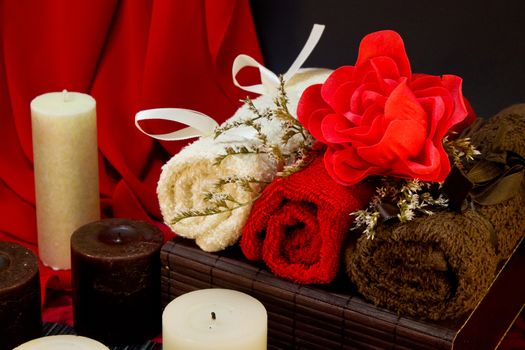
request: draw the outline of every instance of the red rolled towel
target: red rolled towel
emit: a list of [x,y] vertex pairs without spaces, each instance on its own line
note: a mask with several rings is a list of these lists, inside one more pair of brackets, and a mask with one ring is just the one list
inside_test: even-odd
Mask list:
[[278,178],[268,185],[254,205],[242,232],[241,247],[244,254],[249,260],[263,260],[274,274],[303,284],[320,283],[329,283],[334,279],[339,268],[341,245],[351,226],[353,219],[350,213],[367,205],[373,192],[373,188],[364,183],[351,186],[343,186],[334,182],[325,170],[322,156],[318,156],[306,168],[286,178]]

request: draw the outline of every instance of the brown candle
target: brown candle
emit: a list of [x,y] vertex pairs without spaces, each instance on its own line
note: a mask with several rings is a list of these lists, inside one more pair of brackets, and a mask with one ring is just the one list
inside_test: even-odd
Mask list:
[[145,222],[122,219],[106,219],[82,226],[72,234],[71,244],[74,324],[77,334],[87,336],[109,344],[126,344],[142,342],[159,334],[161,322],[160,287],[160,251],[163,241],[163,234],[159,229]]
[[11,350],[16,346],[29,340],[41,336],[42,331],[40,297],[40,287],[37,258],[31,251],[16,243],[0,242],[0,350]]

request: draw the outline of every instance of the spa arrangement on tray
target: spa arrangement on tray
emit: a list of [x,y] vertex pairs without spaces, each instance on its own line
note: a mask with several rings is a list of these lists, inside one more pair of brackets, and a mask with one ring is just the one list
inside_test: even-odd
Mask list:
[[[232,65],[234,85],[261,96],[244,100],[244,105],[222,125],[200,112],[174,108],[147,110],[137,113],[134,123],[143,133],[162,140],[196,139],[164,164],[156,190],[164,222],[179,236],[194,240],[204,252],[218,252],[238,244],[246,260],[263,262],[273,274],[299,284],[330,284],[339,275],[345,276],[345,289],[356,290],[368,301],[403,315],[432,320],[457,319],[473,310],[487,292],[502,262],[507,260],[525,233],[525,104],[513,105],[487,120],[479,119],[462,93],[462,79],[454,75],[435,76],[413,72],[400,35],[387,29],[363,37],[355,64],[334,70],[301,68],[321,36],[324,26],[315,25],[302,51],[286,73],[279,77],[248,56],[239,55]],[[19,245],[0,241],[0,323],[10,325],[0,328],[0,350],[9,349],[108,348],[90,337],[109,345],[139,343],[155,337],[163,329],[163,349],[267,349],[268,315],[262,302],[239,291],[217,288],[197,290],[177,297],[161,310],[161,252],[164,241],[162,230],[148,222],[119,218],[99,220],[97,199],[95,102],[90,96],[65,91],[38,96],[31,105],[33,117],[40,257],[45,265],[62,270],[71,267],[74,322],[79,337],[69,335],[38,338],[42,332],[37,256]],[[141,122],[158,118],[188,125],[183,129],[160,135],[147,134]],[[260,72],[261,84],[243,87],[237,80],[237,73],[248,66]],[[70,162],[72,149],[62,145],[81,137],[85,161]],[[58,182],[46,176],[46,163],[60,164]],[[69,132],[81,120],[86,137]],[[56,218],[62,211],[69,213],[57,224]],[[17,313],[16,322],[11,322],[14,309]],[[81,173],[85,178],[67,175]]]
[[[246,258],[253,261],[263,261],[274,274],[301,284],[328,284],[342,268],[348,276],[348,285],[355,284],[359,292],[369,301],[405,315],[434,320],[457,318],[473,309],[490,286],[500,262],[508,258],[525,232],[525,214],[522,209],[525,201],[524,161],[525,153],[525,104],[509,107],[487,121],[477,117],[462,92],[462,79],[454,75],[436,76],[412,72],[402,39],[396,32],[387,30],[369,34],[362,39],[356,64],[332,70],[303,70],[277,78],[265,68],[250,62],[245,65],[259,67],[263,84],[245,89],[262,95],[249,100],[225,123],[206,133],[173,157],[163,168],[157,190],[164,220],[178,236],[194,239],[201,249],[211,252],[220,251],[238,242]],[[234,63],[233,76],[243,67]]]

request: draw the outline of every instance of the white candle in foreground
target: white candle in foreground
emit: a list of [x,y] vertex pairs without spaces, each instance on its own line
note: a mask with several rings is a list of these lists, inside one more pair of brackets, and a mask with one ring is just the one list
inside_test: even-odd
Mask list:
[[32,340],[17,347],[12,350],[109,350],[109,348],[99,342],[89,338],[80,336],[70,335],[56,335],[54,336],[48,336]]
[[39,254],[44,264],[55,269],[70,269],[70,236],[79,227],[100,218],[99,188],[98,179],[98,156],[95,100],[89,95],[65,91],[44,94],[36,97],[31,104],[34,167]]
[[258,300],[244,293],[225,289],[204,289],[185,294],[175,299],[167,305],[164,311],[162,320],[163,328],[163,350],[203,350],[207,349],[222,350],[258,350],[267,349],[267,314],[265,308]]

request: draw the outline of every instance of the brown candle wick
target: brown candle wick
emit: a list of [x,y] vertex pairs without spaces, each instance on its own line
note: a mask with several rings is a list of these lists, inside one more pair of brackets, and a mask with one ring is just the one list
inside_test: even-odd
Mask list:
[[215,312],[211,312],[211,316],[212,320],[216,320],[216,316]]

